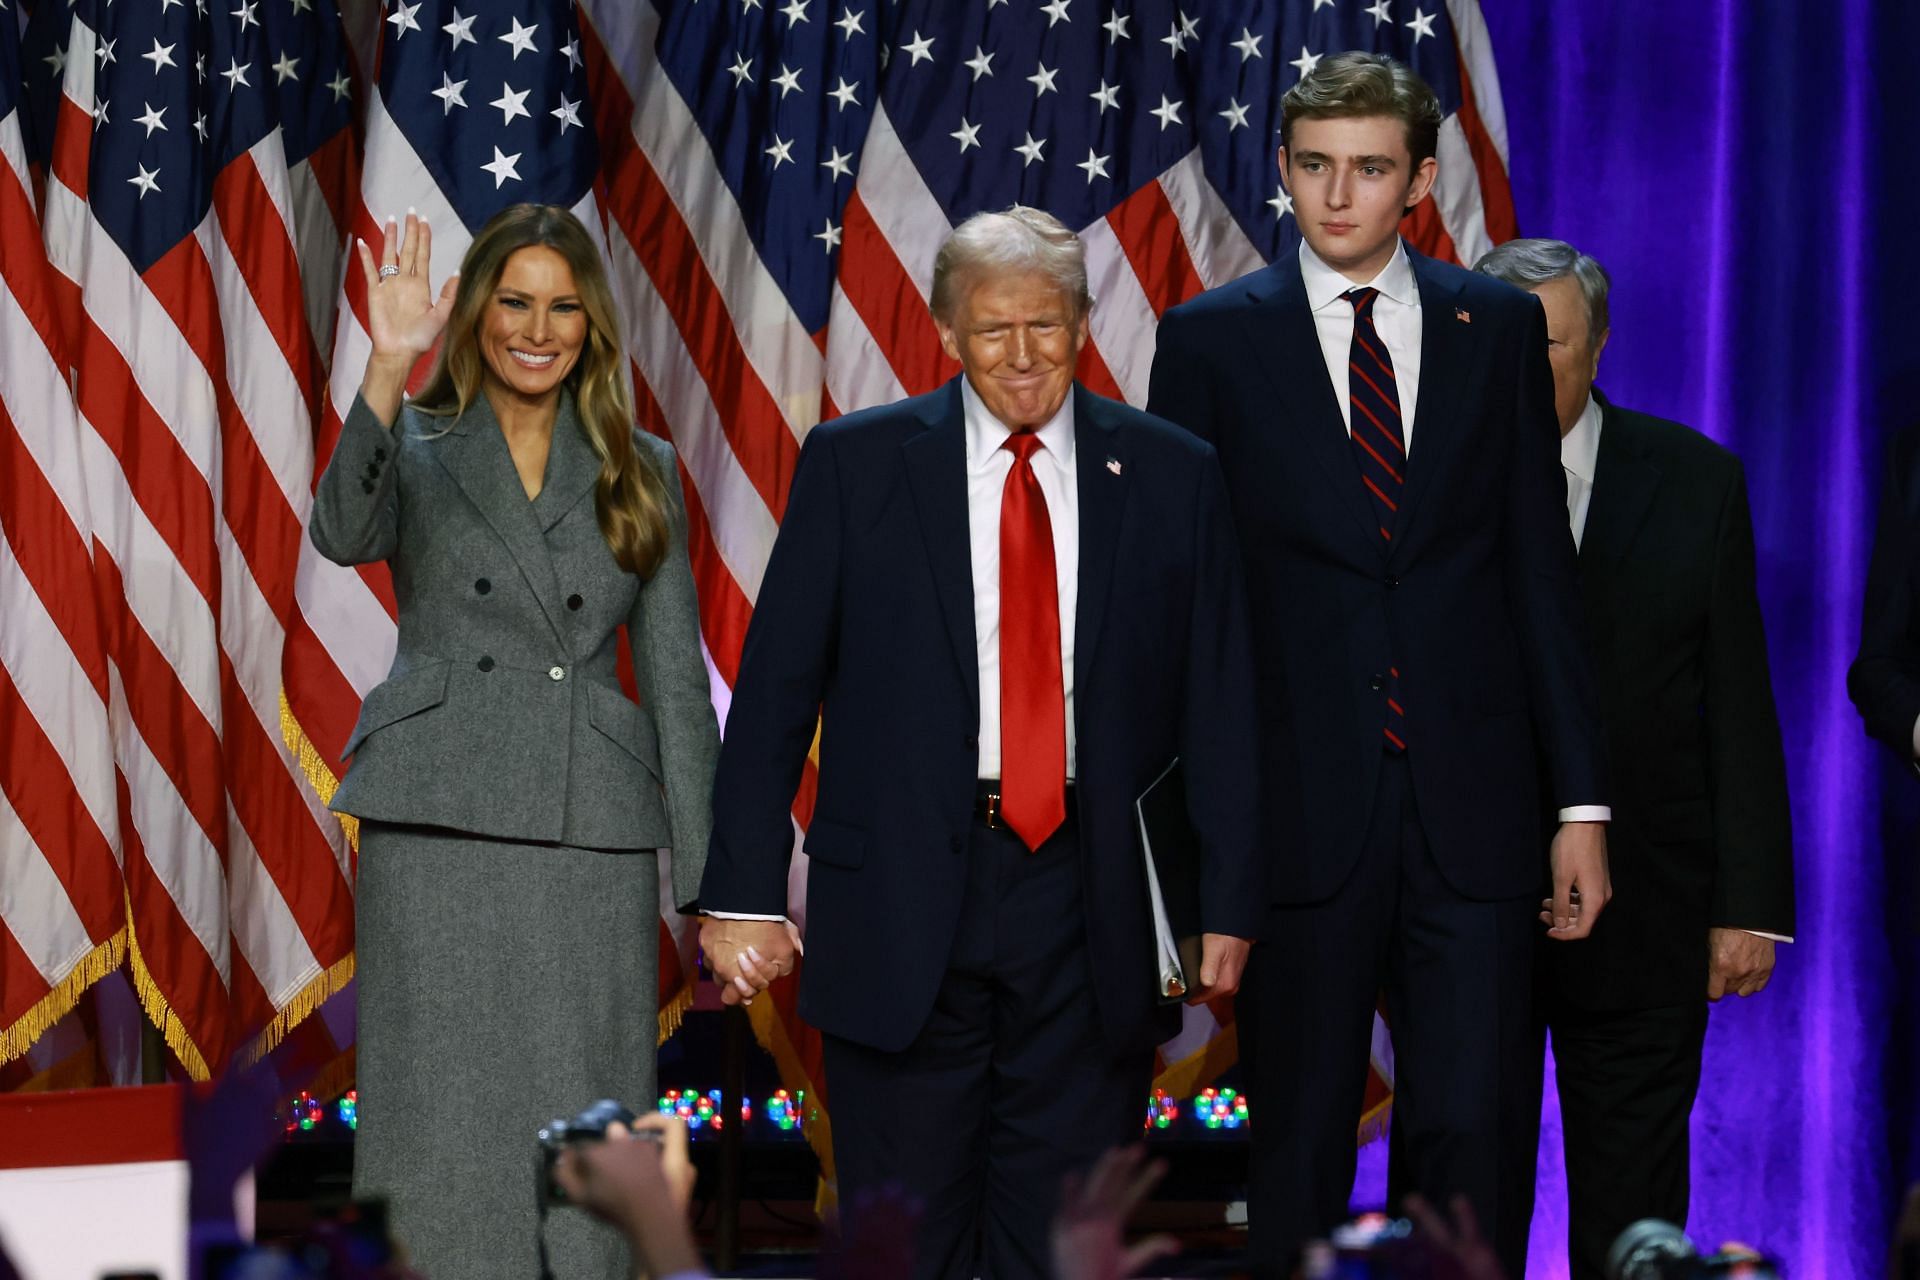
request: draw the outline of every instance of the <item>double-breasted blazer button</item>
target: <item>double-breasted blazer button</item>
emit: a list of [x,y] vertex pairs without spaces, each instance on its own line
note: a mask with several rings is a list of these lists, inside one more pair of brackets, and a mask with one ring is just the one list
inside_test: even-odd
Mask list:
[[387,453],[383,446],[376,446],[373,452],[373,456],[376,461],[383,461],[387,458]]
[[566,674],[565,668],[558,665],[551,667],[548,673],[550,679],[557,682],[563,680]]
[[483,577],[476,580],[474,587],[475,591],[479,594],[484,595],[489,593],[491,589],[491,584],[489,579]]
[[494,669],[495,663],[493,658],[489,655],[483,655],[476,664],[479,670],[483,672],[489,672]]
[[970,751],[974,751],[978,749],[978,740],[976,736],[969,735],[964,740],[963,744],[965,748]]
[[1375,672],[1369,679],[1369,689],[1377,692],[1383,690],[1386,686],[1386,680],[1384,675]]
[[584,605],[583,597],[577,593],[569,595],[566,602],[569,610],[578,610]]

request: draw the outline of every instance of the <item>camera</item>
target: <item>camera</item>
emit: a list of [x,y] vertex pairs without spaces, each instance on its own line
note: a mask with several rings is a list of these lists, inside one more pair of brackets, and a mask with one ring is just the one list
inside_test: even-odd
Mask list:
[[[609,1126],[616,1123],[624,1125],[631,1131],[636,1120],[635,1113],[619,1102],[602,1098],[571,1118],[557,1118],[546,1123],[538,1131],[539,1153],[539,1194],[543,1205],[566,1205],[570,1202],[554,1175],[555,1167],[561,1153],[571,1146],[605,1140]],[[634,1132],[636,1138],[658,1142],[660,1136],[650,1129]]]
[[1609,1251],[1606,1267],[1608,1280],[1691,1280],[1715,1277],[1746,1277],[1750,1280],[1779,1280],[1780,1272],[1775,1262],[1749,1253],[1723,1251],[1704,1258],[1679,1226],[1656,1219],[1644,1219],[1628,1227],[1616,1240]]

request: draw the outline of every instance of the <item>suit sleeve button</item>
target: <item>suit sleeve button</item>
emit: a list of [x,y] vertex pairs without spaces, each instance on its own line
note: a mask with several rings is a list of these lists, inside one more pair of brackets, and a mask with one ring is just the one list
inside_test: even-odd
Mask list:
[[362,479],[361,486],[363,493],[370,495],[375,492],[375,484],[370,480]]
[[376,446],[373,452],[373,457],[377,462],[386,460],[387,452],[383,446]]
[[1369,688],[1376,692],[1384,690],[1386,686],[1386,680],[1384,675],[1376,673],[1369,678]]
[[566,673],[565,668],[559,665],[555,665],[549,669],[548,675],[551,680],[556,682],[564,680]]
[[475,591],[479,594],[484,595],[489,593],[491,589],[491,584],[489,579],[483,577],[476,580],[474,587]]
[[483,672],[489,672],[494,669],[495,663],[493,658],[489,655],[483,655],[476,664],[479,670]]
[[566,602],[569,610],[579,610],[584,604],[583,598],[579,593],[569,595]]

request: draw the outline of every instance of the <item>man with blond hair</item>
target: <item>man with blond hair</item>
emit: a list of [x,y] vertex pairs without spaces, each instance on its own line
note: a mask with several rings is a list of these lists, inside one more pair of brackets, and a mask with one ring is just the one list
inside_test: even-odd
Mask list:
[[[1269,267],[1170,310],[1160,327],[1148,406],[1218,448],[1247,568],[1260,700],[1261,777],[1272,894],[1237,1012],[1256,1119],[1249,1205],[1253,1260],[1264,1275],[1347,1214],[1376,997],[1384,989],[1396,1059],[1390,1192],[1466,1197],[1516,1278],[1524,1258],[1532,1151],[1522,1141],[1532,951],[1543,892],[1551,891],[1545,934],[1560,943],[1584,938],[1608,901],[1604,748],[1586,659],[1571,544],[1559,499],[1551,382],[1540,305],[1521,291],[1416,254],[1401,241],[1401,219],[1433,190],[1440,111],[1431,88],[1384,55],[1349,53],[1325,58],[1285,96],[1279,165],[1304,243]],[[1541,854],[1542,777],[1559,823],[1549,858]]]
[[954,230],[936,259],[931,306],[944,348],[964,372],[936,392],[821,424],[808,435],[748,634],[716,781],[714,837],[702,889],[703,945],[733,999],[748,999],[791,965],[785,911],[793,796],[818,725],[818,794],[808,833],[807,944],[799,1011],[824,1036],[841,1204],[893,1183],[923,1202],[916,1276],[1044,1277],[1048,1272],[1048,1228],[1064,1179],[1139,1132],[1155,1045],[1178,1028],[1177,1004],[1166,1004],[1135,799],[1180,760],[1186,810],[1197,839],[1202,960],[1184,982],[1196,1000],[1234,992],[1266,889],[1255,851],[1252,673],[1239,564],[1214,450],[1186,433],[1075,384],[1091,304],[1081,241],[1049,214],[1021,207],[971,218]]

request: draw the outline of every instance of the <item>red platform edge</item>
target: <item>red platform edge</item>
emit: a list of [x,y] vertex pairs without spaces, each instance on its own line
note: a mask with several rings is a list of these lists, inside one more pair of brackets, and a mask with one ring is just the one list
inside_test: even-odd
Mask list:
[[157,1085],[0,1095],[0,1169],[37,1168],[179,1160],[184,1158],[181,1128],[181,1085]]

